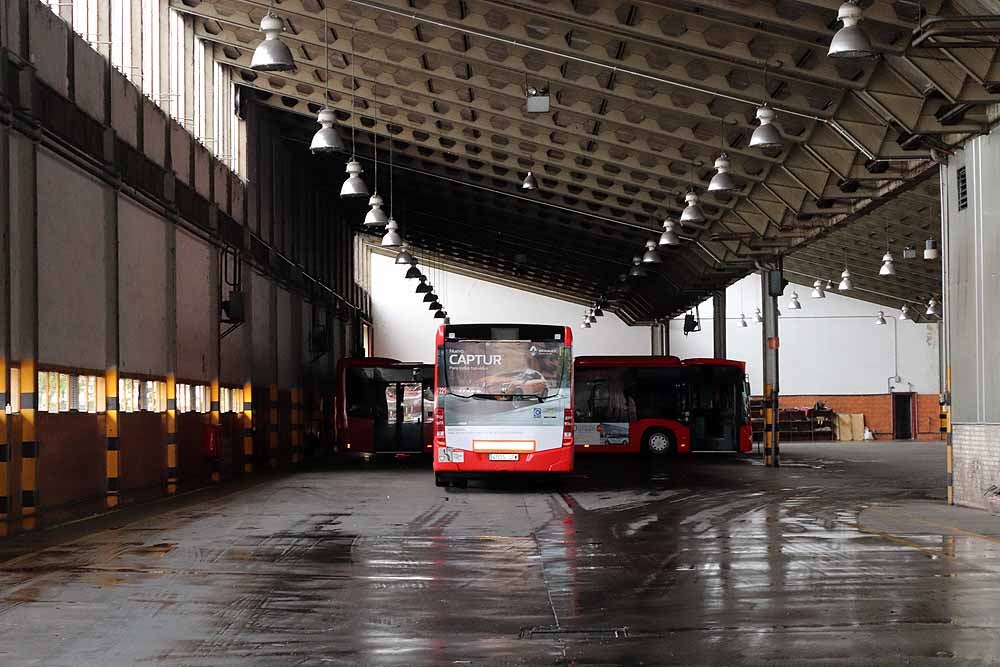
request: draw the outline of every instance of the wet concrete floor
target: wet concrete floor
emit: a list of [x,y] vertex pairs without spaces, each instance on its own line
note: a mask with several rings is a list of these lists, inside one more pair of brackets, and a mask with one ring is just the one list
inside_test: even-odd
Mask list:
[[[583,460],[579,472],[558,486],[507,482],[456,490],[437,489],[428,471],[414,464],[317,470],[144,506],[105,518],[0,543],[0,666],[161,665],[385,665],[938,664],[988,664],[1000,659],[1000,520],[977,512],[975,530],[957,529],[948,515],[921,522],[943,496],[944,449],[942,443],[789,444],[782,470],[767,469],[748,459],[708,456],[648,466],[639,461]],[[873,528],[858,523],[865,512],[874,513]]]

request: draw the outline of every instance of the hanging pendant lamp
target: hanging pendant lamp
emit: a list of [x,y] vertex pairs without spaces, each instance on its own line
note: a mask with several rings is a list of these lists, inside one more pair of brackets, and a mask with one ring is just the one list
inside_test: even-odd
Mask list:
[[278,38],[283,28],[283,21],[269,11],[263,18],[260,25],[260,29],[265,35],[264,39],[256,48],[253,54],[250,66],[252,70],[264,72],[275,72],[290,71],[295,69],[294,60],[288,46]]
[[811,294],[811,298],[818,299],[822,299],[826,298],[826,296],[822,281],[816,280],[813,284],[813,289]]
[[437,301],[434,301],[429,304],[428,309],[430,311],[435,311],[443,309],[443,308],[442,304]]
[[371,195],[369,202],[371,208],[364,220],[364,226],[382,226],[388,224],[388,218],[386,214],[382,209],[384,203],[382,197],[376,192]]
[[763,321],[763,316],[761,311],[759,307],[755,309],[755,322],[759,324],[764,322]]
[[405,275],[405,279],[414,279],[422,277],[422,273],[417,266],[417,264],[415,257],[411,262],[411,266],[407,271]]
[[333,110],[328,108],[324,108],[317,114],[317,122],[322,126],[314,135],[310,146],[310,150],[313,154],[328,153],[345,150],[345,146],[337,131],[334,126],[336,118]]
[[441,310],[437,310],[433,316],[433,318],[438,319],[446,319],[447,315],[445,311]]
[[425,294],[433,291],[432,286],[427,283],[427,278],[422,275],[419,278],[419,283],[415,289],[415,293],[420,294]]
[[851,279],[851,275],[848,269],[846,267],[841,276],[841,280],[838,286],[838,291],[847,291],[852,289],[853,285]]
[[381,243],[381,247],[398,247],[403,244],[403,240],[398,231],[398,225],[394,219],[390,217],[387,223],[387,229],[386,233],[383,237]]
[[888,250],[882,258],[882,265],[879,271],[879,276],[895,276],[896,274],[893,255]]
[[827,279],[824,289],[825,291],[829,291],[833,289],[833,287],[832,280]]
[[694,192],[688,192],[685,196],[686,206],[681,215],[680,220],[682,224],[687,222],[694,223],[701,223],[705,221],[705,215],[699,203],[699,196]]
[[876,325],[886,325],[887,323],[883,311],[879,311],[876,318]]
[[451,324],[450,316],[448,316],[447,311],[443,311],[445,312],[445,316],[443,320],[442,324],[447,326]]
[[537,189],[537,183],[536,179],[531,170],[529,170],[521,185],[521,190],[529,191]]
[[853,59],[873,57],[876,53],[869,38],[859,24],[863,19],[863,10],[854,0],[844,3],[840,6],[837,19],[844,24],[835,34],[828,51],[828,56],[834,58]]
[[583,328],[588,329],[592,327],[591,322],[590,324],[589,320],[584,320],[581,324],[581,328]]
[[748,326],[744,313],[740,313],[739,322],[740,327],[743,328],[747,328]]
[[425,294],[422,300],[423,303],[432,303],[437,301],[438,297],[432,287],[432,291],[425,293]]
[[791,295],[789,303],[788,308],[792,310],[801,310],[801,305],[799,301],[799,297],[797,293],[793,291]]
[[657,241],[647,241],[646,246],[646,251],[642,257],[642,262],[646,264],[660,264],[662,261],[657,250]]
[[368,196],[369,192],[366,184],[360,176],[363,171],[361,164],[352,155],[352,159],[347,163],[346,172],[348,176],[343,185],[340,194],[341,197],[359,197]]
[[901,308],[900,312],[899,321],[907,321],[911,320],[909,312],[909,306],[904,304]]
[[664,246],[676,246],[680,244],[680,239],[675,230],[675,223],[670,220],[665,220],[663,224],[664,231],[662,233],[659,240],[659,245]]
[[731,164],[727,154],[724,152],[716,159],[714,166],[717,172],[712,178],[707,189],[711,192],[726,193],[738,191],[739,188],[729,172]]
[[593,314],[598,317],[602,317],[604,316],[604,312],[602,308],[598,305],[593,308]]
[[928,305],[926,311],[926,315],[931,316],[938,316],[939,314],[938,306],[937,302],[933,297],[928,301]]
[[647,271],[642,265],[642,258],[639,256],[635,256],[633,259],[633,266],[629,273],[630,277],[643,277],[647,275]]
[[750,148],[765,149],[783,148],[783,140],[779,131],[774,122],[776,118],[776,112],[764,102],[757,110],[756,115],[761,124],[753,131],[749,143]]
[[928,239],[925,244],[925,248],[923,254],[923,258],[926,260],[936,260],[940,257],[937,240],[933,239]]
[[398,265],[415,264],[416,262],[415,258],[409,253],[409,244],[404,240],[400,245],[400,251],[397,255],[394,263]]

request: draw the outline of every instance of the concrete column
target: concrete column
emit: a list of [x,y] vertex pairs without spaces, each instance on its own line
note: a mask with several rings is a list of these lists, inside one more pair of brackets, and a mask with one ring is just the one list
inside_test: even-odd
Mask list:
[[[119,395],[118,388],[120,357],[119,229],[119,187],[104,188],[107,205],[105,263],[106,292],[105,296],[106,320],[105,390],[106,394],[105,419],[106,453],[106,507],[117,507],[119,501],[120,475]],[[108,127],[105,132],[105,161],[109,166],[113,164],[114,131]]]
[[778,353],[779,349],[778,324],[778,298],[783,291],[783,280],[780,259],[775,267],[761,272],[763,324],[762,331],[764,396],[765,400],[764,455],[765,465],[777,467],[780,465],[778,421],[779,377]]
[[726,295],[725,290],[718,290],[713,295],[713,356],[717,359],[723,359],[727,358],[726,344],[727,340],[726,311]]

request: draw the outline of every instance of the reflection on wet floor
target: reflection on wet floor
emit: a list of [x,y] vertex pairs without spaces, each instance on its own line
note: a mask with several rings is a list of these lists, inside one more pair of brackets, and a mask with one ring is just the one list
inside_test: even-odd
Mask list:
[[8,560],[0,568],[0,665],[588,665],[897,662],[992,662],[1000,652],[1000,518],[940,513],[941,443],[878,445],[817,445],[785,447],[787,466],[779,471],[720,456],[648,464],[641,461],[582,461],[578,472],[559,484],[510,479],[446,492],[417,464],[321,470],[271,480],[227,495],[194,496],[181,506],[150,506],[136,520]]

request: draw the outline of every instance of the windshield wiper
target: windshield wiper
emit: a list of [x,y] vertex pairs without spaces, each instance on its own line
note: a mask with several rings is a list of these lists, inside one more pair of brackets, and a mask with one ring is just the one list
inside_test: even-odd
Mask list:
[[544,402],[545,398],[539,395],[531,394],[514,394],[492,393],[473,393],[468,398],[479,400],[506,400],[511,401],[529,399],[534,399],[541,403]]

